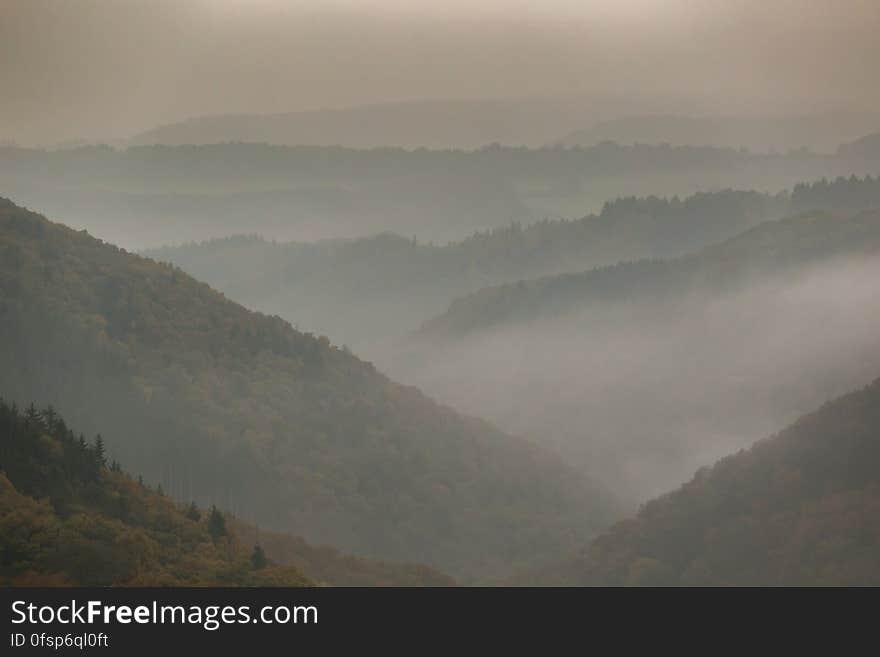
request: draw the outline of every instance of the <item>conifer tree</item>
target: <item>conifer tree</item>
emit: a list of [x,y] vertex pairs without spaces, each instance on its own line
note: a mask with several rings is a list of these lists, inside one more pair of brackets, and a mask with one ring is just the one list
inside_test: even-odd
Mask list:
[[226,535],[227,531],[225,523],[225,519],[221,512],[213,504],[212,506],[208,521],[208,531],[215,540],[220,537]]
[[101,467],[106,466],[106,454],[104,442],[103,437],[99,434],[95,437],[94,447],[94,451],[96,459],[98,463]]
[[261,570],[267,566],[267,559],[264,551],[259,544],[255,544],[251,557],[251,563],[254,570]]
[[201,518],[201,513],[195,503],[196,502],[191,502],[185,514],[187,518],[197,523]]

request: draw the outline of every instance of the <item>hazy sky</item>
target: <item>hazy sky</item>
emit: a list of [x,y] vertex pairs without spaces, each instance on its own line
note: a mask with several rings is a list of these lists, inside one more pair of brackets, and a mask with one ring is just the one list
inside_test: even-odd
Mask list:
[[278,112],[408,99],[585,96],[634,98],[632,112],[654,107],[730,114],[799,113],[845,108],[876,109],[880,106],[877,66],[880,59],[880,2],[873,0],[187,0],[137,2],[122,0],[0,0],[0,138],[35,144],[78,138],[120,138],[161,123],[196,115],[235,112]]

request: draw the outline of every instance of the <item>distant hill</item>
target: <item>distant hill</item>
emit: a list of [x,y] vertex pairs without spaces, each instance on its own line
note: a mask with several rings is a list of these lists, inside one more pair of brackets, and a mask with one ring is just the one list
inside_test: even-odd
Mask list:
[[586,309],[595,300],[647,301],[657,303],[672,296],[683,297],[696,288],[715,287],[719,289],[732,288],[771,272],[845,254],[876,253],[880,250],[880,210],[871,210],[851,215],[824,212],[798,216],[762,224],[720,244],[707,247],[698,253],[671,260],[642,260],[578,273],[566,274],[488,288],[454,301],[446,312],[426,322],[419,334],[426,338],[450,338],[499,326],[531,321]]
[[620,262],[681,256],[733,236],[764,221],[817,209],[850,211],[880,207],[880,178],[842,178],[797,184],[791,193],[764,194],[753,191],[725,190],[682,198],[621,198],[605,203],[600,213],[573,220],[546,220],[527,225],[517,224],[475,234],[464,240],[440,246],[391,233],[350,240],[331,240],[314,243],[283,243],[246,235],[147,250],[142,253],[158,260],[171,262],[249,307],[279,314],[359,350],[369,350],[377,339],[398,337],[445,310],[451,300],[488,286],[612,265]]
[[226,525],[223,515],[216,510],[180,507],[161,493],[150,489],[123,473],[116,463],[108,463],[100,437],[92,443],[75,434],[51,408],[38,412],[32,405],[24,412],[0,400],[0,583],[13,586],[66,585],[91,586],[291,586],[313,585],[296,567],[251,563],[248,558],[251,547]]
[[805,152],[762,154],[713,147],[601,144],[584,148],[524,148],[494,145],[473,150],[377,148],[368,150],[332,147],[231,143],[193,146],[140,146],[119,150],[101,146],[54,151],[0,147],[0,194],[130,249],[145,249],[176,241],[199,241],[253,231],[272,239],[300,242],[365,236],[390,231],[425,242],[460,241],[477,231],[599,212],[607,200],[622,197],[683,197],[729,189],[749,189],[771,194],[806,180],[880,173],[880,160]]
[[102,431],[118,437],[114,456],[152,481],[164,481],[167,493],[179,498],[216,503],[268,529],[289,531],[360,555],[424,563],[464,577],[494,576],[508,568],[558,551],[600,528],[611,517],[608,505],[594,489],[547,452],[432,402],[417,390],[394,383],[366,363],[314,335],[298,332],[279,318],[252,313],[175,268],[144,259],[4,201],[0,207],[0,394],[11,400],[44,399],[89,434]]
[[669,115],[638,116],[602,121],[591,127],[575,131],[558,141],[565,146],[590,146],[606,141],[614,141],[623,144],[641,143],[646,144],[697,145],[747,149],[758,152],[771,150],[784,151],[804,148],[833,153],[841,143],[851,141],[880,127],[880,115],[864,113],[767,118],[736,118],[696,117]]
[[362,348],[381,338],[407,334],[425,319],[442,311],[453,298],[499,283],[614,264],[623,260],[677,256],[726,238],[764,221],[784,216],[791,205],[788,196],[731,190],[693,195],[685,199],[625,198],[606,203],[601,213],[576,220],[541,221],[524,227],[519,224],[474,235],[463,241],[442,245],[426,244],[392,234],[357,239],[320,242],[313,244],[285,244],[244,236],[145,251],[146,256],[172,263],[250,307],[275,312],[329,336],[335,341]]
[[844,396],[795,422],[782,432],[698,472],[694,478],[678,490],[647,503],[635,517],[618,523],[570,560],[524,576],[519,582],[573,585],[641,585],[880,586],[880,379],[864,389]]
[[437,101],[425,100],[277,114],[251,114],[204,116],[151,129],[132,138],[131,143],[137,145],[163,144],[167,145],[254,142],[289,145],[339,145],[356,148],[395,147],[418,148],[475,148],[491,143],[538,146],[551,140],[562,125],[575,126],[582,122],[587,108],[585,102],[528,100],[506,101]]
[[869,160],[876,162],[880,160],[880,132],[875,132],[848,143],[841,144],[838,152],[841,156]]

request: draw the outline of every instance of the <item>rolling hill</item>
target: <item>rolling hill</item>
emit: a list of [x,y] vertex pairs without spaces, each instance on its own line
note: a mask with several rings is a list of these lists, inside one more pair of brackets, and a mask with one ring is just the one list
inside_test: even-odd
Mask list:
[[576,220],[543,221],[523,227],[518,224],[474,235],[463,241],[442,245],[425,244],[393,234],[357,239],[301,244],[275,243],[249,235],[145,251],[146,256],[172,263],[250,307],[279,314],[293,321],[308,322],[309,327],[359,351],[366,350],[377,340],[406,334],[428,317],[440,313],[452,299],[490,285],[532,277],[591,268],[639,258],[676,256],[736,234],[767,219],[783,217],[791,204],[788,194],[772,195],[733,190],[693,195],[685,199],[625,198],[606,203],[601,213]]
[[636,260],[678,257],[724,240],[768,220],[819,209],[845,212],[880,207],[880,180],[869,176],[801,183],[788,192],[774,194],[729,190],[698,194],[685,198],[620,198],[605,204],[601,212],[575,220],[547,220],[524,226],[517,224],[474,235],[462,241],[439,246],[394,234],[312,243],[277,243],[252,234],[148,250],[142,253],[157,260],[171,262],[251,308],[279,314],[365,354],[374,353],[377,342],[400,338],[425,320],[442,312],[452,300],[485,287],[545,276],[586,270]]
[[164,481],[171,496],[218,504],[268,529],[288,531],[360,555],[425,563],[464,577],[492,576],[515,565],[564,549],[602,526],[610,517],[609,505],[581,477],[541,449],[435,403],[415,389],[394,383],[371,366],[321,338],[296,331],[281,319],[250,312],[177,269],[129,253],[5,201],[0,208],[0,394],[13,401],[40,399],[59,409],[71,423],[88,433],[103,431],[118,437],[113,456],[151,481]]
[[841,144],[838,150],[839,155],[855,160],[860,159],[866,161],[877,162],[880,158],[880,132],[873,132],[851,142]]
[[562,125],[577,126],[588,106],[585,102],[522,100],[455,101],[425,100],[274,114],[249,114],[204,116],[161,126],[134,136],[129,142],[138,145],[162,144],[167,145],[251,142],[290,145],[340,145],[357,148],[371,148],[392,146],[411,148],[476,148],[491,143],[538,146],[549,141]]
[[554,317],[589,309],[591,303],[606,301],[657,304],[683,298],[698,291],[714,289],[719,292],[744,286],[771,274],[781,274],[786,270],[841,256],[860,254],[876,254],[880,248],[880,210],[871,210],[853,214],[820,212],[764,223],[717,245],[710,246],[694,254],[671,260],[641,260],[588,271],[517,282],[486,289],[454,301],[446,312],[426,322],[418,334],[424,338],[454,339],[469,333]]
[[778,434],[696,473],[695,477],[679,489],[645,504],[636,517],[618,523],[570,560],[526,576],[520,581],[578,585],[747,585],[774,586],[880,586],[880,379],[865,388],[844,396],[803,417]]

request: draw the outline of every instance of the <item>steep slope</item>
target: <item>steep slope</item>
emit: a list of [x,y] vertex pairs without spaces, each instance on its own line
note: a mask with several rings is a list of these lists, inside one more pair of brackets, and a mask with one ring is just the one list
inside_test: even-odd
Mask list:
[[376,340],[409,332],[426,318],[440,313],[452,299],[487,286],[514,280],[614,264],[622,260],[677,256],[736,234],[764,220],[784,216],[789,206],[788,196],[731,190],[694,195],[686,199],[626,198],[607,203],[599,214],[572,221],[544,221],[524,227],[517,225],[474,235],[464,241],[437,246],[389,234],[367,238],[303,244],[279,244],[254,237],[239,237],[145,251],[148,256],[173,263],[248,306],[281,314],[293,321],[308,321],[310,327],[358,350],[368,349]]
[[577,557],[523,580],[584,585],[880,585],[880,379],[866,388],[833,401],[774,436],[698,472],[692,480],[674,492],[647,503],[635,518],[621,522],[588,545]]
[[165,480],[169,493],[199,501],[215,501],[266,528],[290,531],[361,555],[433,564],[456,575],[488,575],[559,550],[601,526],[608,518],[607,506],[581,479],[543,451],[432,402],[417,390],[395,384],[366,363],[316,337],[296,331],[280,319],[250,312],[176,269],[137,257],[4,201],[0,207],[0,393],[12,400],[45,399],[86,432],[105,431],[121,438],[114,456],[152,481]]
[[422,337],[450,339],[504,325],[508,326],[588,309],[591,303],[610,300],[656,304],[686,297],[700,290],[730,290],[773,273],[845,255],[876,254],[880,248],[880,211],[872,210],[853,214],[821,212],[765,223],[720,244],[708,247],[696,254],[672,260],[645,260],[582,272],[519,282],[486,289],[454,301],[445,313],[426,322],[420,332]]
[[223,515],[214,508],[209,515],[191,505],[187,510],[121,472],[116,462],[108,466],[100,438],[91,444],[74,434],[51,408],[39,413],[32,405],[24,413],[0,400],[0,584],[17,586],[28,585],[143,586],[147,585],[202,586],[299,586],[312,584],[297,568],[248,562],[249,548],[225,524]]

